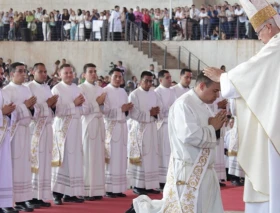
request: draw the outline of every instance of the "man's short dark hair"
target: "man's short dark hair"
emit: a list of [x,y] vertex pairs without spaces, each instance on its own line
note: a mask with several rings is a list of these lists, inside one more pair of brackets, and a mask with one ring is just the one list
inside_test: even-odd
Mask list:
[[198,74],[195,85],[196,86],[200,83],[204,82],[207,88],[208,87],[214,82],[211,80],[211,79],[206,76],[205,76],[203,72],[200,72],[202,73]]
[[10,72],[15,72],[16,68],[16,67],[21,66],[26,66],[24,64],[19,62],[14,62],[16,63],[12,63],[9,68],[10,70]]
[[109,72],[109,76],[112,76],[114,72],[119,72],[123,74],[123,70],[122,70],[118,68],[114,68]]
[[45,64],[40,62],[41,63],[35,63],[33,67],[33,70],[35,70],[39,67],[37,66],[44,66],[45,68]]
[[191,70],[187,68],[183,68],[180,73],[180,77],[181,76],[185,75],[186,72],[192,73],[192,71]]
[[149,65],[154,67],[154,64],[151,64]]
[[83,72],[86,73],[87,69],[87,68],[92,67],[92,68],[96,68],[96,65],[92,63],[89,63],[85,64],[83,68]]
[[69,64],[64,64],[60,66],[60,70],[61,70],[66,67],[71,67],[71,68],[73,67]]
[[122,65],[122,61],[118,61],[119,64]]
[[161,70],[160,72],[159,70],[158,77],[159,78],[163,78],[165,74],[169,73],[169,71],[165,70]]
[[154,75],[154,74],[148,71],[143,71],[141,74],[140,78],[142,79],[146,76],[153,77]]

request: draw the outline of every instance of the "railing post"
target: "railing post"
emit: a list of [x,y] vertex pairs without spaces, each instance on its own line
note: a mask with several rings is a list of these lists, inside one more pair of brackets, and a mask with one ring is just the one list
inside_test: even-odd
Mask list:
[[203,17],[202,24],[202,30],[201,37],[202,35],[202,40],[204,40],[204,19]]
[[[78,28],[77,39],[79,42],[80,38],[79,39],[80,35],[79,37],[80,31],[80,23],[78,23]],[[75,39],[74,38],[74,40],[75,40]]]
[[141,34],[143,33],[143,30],[141,26],[139,29],[140,36],[139,37],[139,48],[138,48],[141,52],[142,50],[142,38]]
[[219,18],[219,39],[221,39],[221,18]]
[[128,41],[128,37],[127,39],[128,35],[127,37],[128,32],[128,28],[127,23],[128,25],[128,20],[125,20],[125,41]]
[[151,58],[152,56],[152,42],[151,33],[149,33],[149,52],[148,57]]
[[172,38],[172,33],[173,29],[172,24],[172,17],[170,17],[169,30],[169,39],[171,42]]
[[188,64],[188,68],[191,69],[191,52],[189,52]]
[[130,33],[129,39],[129,43],[132,44],[133,34],[133,26],[132,22],[129,22],[130,27],[129,32],[130,30],[129,34]]
[[166,69],[166,65],[167,51],[167,46],[165,46],[164,55],[164,69]]
[[200,60],[198,60],[198,75],[200,72]]
[[178,57],[178,69],[181,69],[181,46],[179,46]]
[[112,25],[112,33],[111,40],[114,41],[114,20],[113,18]]
[[239,39],[239,18],[238,16],[236,20],[237,20],[236,28],[237,30],[236,29],[237,35],[237,39]]
[[110,28],[111,24],[108,20],[108,24],[107,27],[108,25],[107,32],[107,41],[110,41]]

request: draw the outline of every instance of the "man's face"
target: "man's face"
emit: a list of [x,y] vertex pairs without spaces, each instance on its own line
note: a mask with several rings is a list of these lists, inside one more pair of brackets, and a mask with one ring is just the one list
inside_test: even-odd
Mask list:
[[35,67],[33,74],[34,74],[34,78],[37,82],[42,83],[46,82],[47,78],[47,71],[45,67],[46,66],[40,65],[39,66],[38,65],[36,69]]
[[152,71],[154,71],[154,66],[152,64],[150,67],[151,72]]
[[24,83],[26,75],[26,70],[24,65],[20,65],[22,66],[17,66],[14,72],[12,72],[13,79],[14,83],[20,84]]
[[171,73],[165,73],[163,78],[160,78],[160,81],[161,85],[167,88],[170,88],[172,82],[172,78],[170,74]]
[[74,77],[73,72],[73,71],[72,67],[64,67],[60,72],[60,76],[63,82],[70,85],[70,83],[71,85]]
[[203,81],[200,85],[201,93],[203,101],[202,99],[202,101],[207,104],[211,104],[219,97],[220,87],[220,83],[218,83],[214,82],[207,87],[205,83]]
[[117,71],[116,71],[112,74],[111,79],[111,83],[113,86],[118,88],[118,86],[119,88],[122,82],[122,73]]
[[151,88],[153,81],[153,76],[144,76],[142,80],[141,81],[140,85],[142,88],[143,89],[146,91],[149,91],[150,87]]
[[189,87],[190,84],[192,79],[192,73],[190,72],[185,72],[185,74],[180,77],[180,84],[181,82],[182,86],[187,87]]
[[258,28],[256,32],[257,32],[258,38],[260,40],[265,44],[269,42],[269,40],[273,37],[272,32],[272,25],[270,24],[266,24]]
[[2,66],[3,61],[2,57],[1,59],[0,57],[0,63]]
[[4,70],[1,66],[0,69],[0,82],[3,82],[5,78],[4,77]]
[[86,69],[85,78],[89,83],[93,83],[95,82],[97,78],[96,69],[95,67],[89,67]]

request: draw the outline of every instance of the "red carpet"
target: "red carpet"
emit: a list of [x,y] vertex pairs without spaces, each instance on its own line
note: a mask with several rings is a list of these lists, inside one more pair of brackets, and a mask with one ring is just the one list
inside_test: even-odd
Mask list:
[[[59,206],[52,205],[52,208],[43,208],[34,210],[39,213],[97,213],[124,213],[130,206],[132,202],[132,199],[137,196],[130,190],[126,192],[127,196],[126,198],[114,198],[116,199],[105,198],[100,201],[88,201],[84,203],[80,204],[67,203],[63,203],[63,205]],[[228,182],[227,184],[228,186],[221,189],[224,208],[227,211],[244,211],[244,204],[242,200],[243,192],[243,187],[232,187]],[[162,195],[151,195],[150,197],[153,199],[161,199]]]

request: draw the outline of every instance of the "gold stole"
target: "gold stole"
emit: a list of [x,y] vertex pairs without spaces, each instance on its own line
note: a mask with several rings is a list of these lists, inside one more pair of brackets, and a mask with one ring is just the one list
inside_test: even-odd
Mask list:
[[130,148],[129,155],[129,162],[134,165],[141,165],[142,159],[141,160],[142,148],[142,144],[144,132],[146,125],[145,123],[139,123],[136,121],[134,121],[133,120],[131,129],[129,133],[129,143]]
[[111,149],[111,144],[110,144],[111,142],[113,130],[117,122],[118,121],[106,121],[105,124],[105,135],[106,133],[105,138],[105,163],[108,164],[110,163]]
[[0,127],[0,148],[4,140],[6,131],[7,131],[8,122],[6,118],[4,116],[3,119],[3,125],[4,126]]
[[[174,160],[172,156],[170,157],[169,170],[168,169],[166,188],[167,196],[165,199],[163,211],[165,213],[197,213],[197,204],[199,193],[199,189],[205,173],[208,168],[210,158],[209,157],[211,153],[211,149],[202,149],[199,154],[196,160],[186,181],[184,180],[176,180],[174,170],[174,166],[173,162]],[[180,198],[177,189],[177,185],[180,185],[184,187],[183,192]]]
[[63,161],[64,155],[65,142],[66,140],[68,130],[72,120],[72,115],[69,115],[63,118],[63,125],[61,130],[57,131],[54,132],[53,141],[52,161],[52,167],[57,167],[61,166]]
[[46,125],[47,117],[43,117],[38,120],[38,122],[35,122],[35,127],[32,138],[31,143],[31,169],[32,173],[38,173],[39,169],[39,160],[38,155],[39,149],[39,145],[41,137],[42,134],[45,126]]

